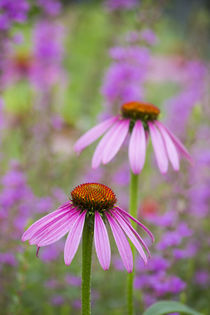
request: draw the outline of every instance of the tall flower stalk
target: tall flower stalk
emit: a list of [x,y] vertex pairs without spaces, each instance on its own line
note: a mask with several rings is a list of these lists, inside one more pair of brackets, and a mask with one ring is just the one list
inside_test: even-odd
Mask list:
[[93,235],[94,235],[93,230],[93,222],[92,217],[87,217],[85,223],[83,232],[82,245],[82,294],[81,298],[82,304],[82,315],[90,315],[91,313],[91,275],[92,255]]
[[[131,170],[130,174],[130,178],[129,195],[129,204],[130,214],[135,217],[137,217],[138,201],[138,196],[139,176],[134,174]],[[134,268],[131,274],[130,272],[127,276],[127,309],[128,315],[132,315],[133,313],[134,306],[133,305],[133,285],[135,270]],[[131,243],[132,254],[133,252],[134,263],[135,261],[135,250],[134,245],[133,247]],[[135,227],[135,221],[131,224]]]

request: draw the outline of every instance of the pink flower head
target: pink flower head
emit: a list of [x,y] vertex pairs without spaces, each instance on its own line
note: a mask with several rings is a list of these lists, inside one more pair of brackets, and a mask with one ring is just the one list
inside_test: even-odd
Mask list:
[[127,237],[133,243],[145,263],[147,263],[147,257],[143,249],[150,255],[148,248],[144,241],[132,226],[129,220],[132,220],[144,229],[154,241],[154,238],[152,234],[144,225],[116,205],[117,200],[112,190],[103,184],[93,183],[87,183],[77,186],[71,193],[72,199],[53,212],[40,219],[30,226],[25,232],[22,237],[22,241],[29,240],[30,245],[34,244],[39,248],[53,243],[68,233],[68,236],[65,244],[64,253],[64,260],[66,265],[70,265],[77,251],[83,232],[85,221],[92,217],[94,224],[94,240],[97,256],[101,265],[104,270],[108,269],[110,265],[111,253],[109,239],[106,226],[109,223],[112,232],[121,257],[124,265],[128,272],[132,272],[133,268],[133,256]]
[[166,173],[168,169],[168,161],[170,161],[174,170],[179,171],[179,152],[192,163],[191,157],[186,149],[176,136],[171,133],[162,123],[157,120],[160,110],[155,106],[151,104],[139,102],[129,102],[122,105],[121,110],[121,115],[109,118],[91,129],[80,138],[76,143],[74,148],[77,153],[80,153],[83,149],[96,140],[105,133],[105,134],[97,146],[92,159],[92,167],[97,168],[101,163],[106,164],[112,160],[117,155],[130,130],[130,135],[129,148],[128,152],[129,156],[130,166],[134,174],[140,173],[145,163],[146,150],[149,134],[151,137],[152,143],[157,163],[162,174]]

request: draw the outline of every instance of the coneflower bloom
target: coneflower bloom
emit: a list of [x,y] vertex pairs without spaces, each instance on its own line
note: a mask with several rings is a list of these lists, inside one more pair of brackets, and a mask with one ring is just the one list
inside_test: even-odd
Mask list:
[[22,237],[22,241],[29,240],[30,245],[35,244],[39,248],[54,243],[68,233],[64,250],[64,260],[66,265],[70,265],[76,253],[82,236],[85,220],[92,216],[94,224],[94,239],[95,247],[98,259],[103,269],[107,270],[110,265],[111,255],[110,244],[108,235],[106,225],[109,224],[125,268],[128,272],[132,272],[133,268],[133,258],[131,249],[128,240],[129,239],[134,245],[145,263],[147,263],[147,258],[144,249],[150,257],[148,247],[144,241],[131,225],[130,219],[139,225],[154,240],[152,233],[141,223],[122,209],[115,205],[117,201],[116,196],[110,188],[102,184],[96,183],[86,183],[76,187],[71,193],[71,200],[66,203],[56,210],[37,221],[26,230]]
[[143,167],[145,162],[147,142],[150,134],[157,163],[161,173],[166,173],[168,169],[168,161],[170,161],[174,170],[178,171],[179,167],[180,153],[192,163],[191,157],[184,146],[174,134],[165,126],[161,122],[157,120],[160,112],[159,108],[151,104],[139,102],[129,102],[122,105],[121,110],[121,115],[112,117],[97,125],[84,134],[76,143],[74,148],[77,153],[79,153],[86,147],[96,140],[105,133],[105,134],[98,144],[94,153],[92,160],[92,167],[97,168],[101,163],[106,164],[112,160],[117,154],[130,131],[129,147],[128,151],[130,166],[134,174],[139,174]]

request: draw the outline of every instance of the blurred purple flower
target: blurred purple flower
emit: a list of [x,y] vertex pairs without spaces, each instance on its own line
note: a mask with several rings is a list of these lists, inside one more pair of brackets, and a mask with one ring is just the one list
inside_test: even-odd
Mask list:
[[0,3],[0,9],[1,13],[0,18],[0,30],[7,30],[11,27],[14,22],[22,23],[26,21],[29,8],[29,4],[27,0],[20,0],[16,1],[12,0],[1,0]]
[[53,128],[57,130],[61,130],[63,126],[64,122],[63,118],[62,117],[58,115],[54,115],[51,120]]
[[37,212],[40,213],[48,211],[48,209],[53,207],[53,202],[51,198],[49,197],[44,197],[40,198],[37,202],[36,206],[37,208]]
[[33,51],[34,61],[32,75],[32,79],[36,85],[39,89],[44,89],[51,86],[60,80],[64,78],[64,71],[62,67],[62,61],[64,50],[62,43],[63,43],[64,33],[64,29],[62,25],[54,22],[50,22],[46,20],[42,20],[35,25],[33,36],[34,47]]
[[47,15],[51,16],[55,16],[59,14],[60,14],[62,6],[61,7],[61,2],[57,0],[38,0],[37,5],[42,8]]
[[44,285],[45,285],[46,288],[50,288],[53,289],[57,287],[58,285],[58,281],[54,279],[50,279],[46,281]]
[[67,274],[65,279],[67,284],[73,286],[80,287],[81,285],[81,277],[76,276],[71,274]]
[[40,253],[40,257],[42,261],[43,260],[46,263],[48,263],[57,259],[60,254],[61,250],[62,249],[58,246],[54,245],[54,246],[45,247]]
[[8,265],[15,266],[17,265],[17,261],[13,253],[7,252],[3,252],[5,253],[0,253],[0,264],[4,264]]
[[169,247],[176,246],[177,246],[181,244],[183,238],[188,237],[192,235],[192,230],[189,229],[186,223],[182,222],[176,227],[176,231],[169,231],[165,233],[162,235],[162,239],[157,243],[156,248],[159,250],[164,250]]
[[127,10],[132,9],[138,5],[139,3],[139,1],[137,0],[106,0],[105,3],[106,8],[110,11],[121,10]]
[[140,36],[143,40],[145,40],[147,44],[151,45],[155,45],[157,42],[157,37],[155,33],[150,29],[145,29],[141,31]]
[[54,295],[51,300],[51,303],[54,305],[60,305],[64,303],[64,300],[63,296],[59,295]]
[[147,220],[152,223],[156,224],[157,226],[166,227],[171,227],[175,225],[177,220],[178,215],[177,215],[176,211],[170,210],[172,211],[168,211],[162,215],[153,214],[149,215],[148,213],[147,218]]
[[72,306],[77,309],[81,309],[81,300],[77,299],[76,299],[72,302]]
[[101,89],[102,94],[105,98],[105,102],[108,107],[107,110],[112,106],[118,106],[126,102],[133,100],[138,100],[143,98],[143,89],[142,85],[145,79],[145,77],[148,68],[150,55],[148,49],[143,47],[133,46],[131,47],[113,47],[110,51],[110,55],[113,59],[113,62],[106,72],[103,85]]
[[195,244],[191,243],[190,243],[188,244],[187,245],[185,249],[183,249],[177,248],[173,249],[173,253],[174,257],[176,260],[181,259],[191,258],[191,257],[195,256],[198,250],[198,248]]
[[172,130],[176,130],[178,124],[179,134],[180,136],[185,134],[185,127],[186,129],[188,119],[191,113],[193,108],[201,99],[204,92],[204,84],[207,71],[205,65],[198,61],[188,61],[183,64],[183,68],[185,73],[185,80],[182,84],[183,88],[182,87],[182,92],[177,95],[169,100],[166,101],[166,104],[168,115],[167,121]]
[[127,186],[129,183],[129,177],[130,177],[128,165],[127,163],[123,165],[118,169],[116,170],[112,177],[113,182],[114,182],[118,185],[123,186]]
[[201,286],[204,287],[208,287],[210,284],[210,275],[208,271],[204,270],[200,270],[196,272],[195,277],[195,282]]

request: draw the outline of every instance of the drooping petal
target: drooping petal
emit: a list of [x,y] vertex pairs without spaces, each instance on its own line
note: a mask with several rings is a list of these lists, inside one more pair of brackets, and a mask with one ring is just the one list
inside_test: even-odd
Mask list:
[[166,152],[165,145],[159,132],[156,127],[152,122],[148,122],[149,127],[151,136],[152,144],[154,149],[156,160],[160,170],[163,174],[167,172],[168,166],[168,160]]
[[52,230],[47,233],[38,241],[37,246],[39,246],[40,247],[49,245],[57,241],[63,237],[67,232],[69,232],[73,225],[76,219],[80,214],[79,210],[75,213],[70,215],[69,218],[67,218],[58,223]]
[[75,144],[74,146],[74,150],[79,153],[86,147],[92,143],[96,140],[118,119],[117,117],[112,117],[108,119],[99,124],[92,128],[81,137],[78,140]]
[[102,158],[104,150],[104,149],[109,142],[115,132],[119,127],[120,123],[120,121],[118,121],[114,123],[114,124],[111,128],[103,137],[98,144],[94,153],[92,160],[92,168],[96,168],[100,165]]
[[121,227],[127,235],[130,240],[134,245],[142,258],[144,261],[146,265],[147,262],[147,258],[141,245],[136,237],[128,226],[128,225],[121,217],[116,211],[110,211],[110,212],[116,221]]
[[146,138],[144,128],[142,122],[139,120],[137,120],[133,129],[130,140],[129,145],[129,159],[131,168],[134,174],[139,174],[143,167],[145,162],[146,146]]
[[45,216],[38,220],[29,227],[24,233],[22,237],[22,241],[24,241],[28,240],[41,228],[45,225],[52,221],[62,214],[66,213],[70,211],[74,208],[70,202],[66,203],[56,210],[49,214]]
[[55,228],[64,222],[66,222],[72,214],[72,213],[77,212],[79,211],[77,210],[73,210],[75,211],[69,211],[61,214],[46,224],[44,225],[39,229],[30,237],[29,242],[31,245],[34,244],[38,244],[39,241],[45,238],[48,234],[53,232]]
[[179,169],[179,158],[177,150],[175,145],[171,138],[167,132],[163,127],[163,125],[159,122],[157,120],[155,124],[158,126],[159,129],[161,134],[164,141],[168,156],[169,159],[174,169],[174,170],[178,171]]
[[107,230],[105,225],[99,213],[95,211],[94,235],[94,240],[97,256],[102,267],[105,270],[109,269],[111,257],[111,253],[109,240]]
[[122,260],[125,267],[128,272],[132,272],[133,268],[133,257],[131,249],[128,241],[124,233],[121,228],[112,217],[109,213],[106,213],[106,216],[109,222],[115,241],[120,254]]
[[151,257],[150,252],[148,248],[148,247],[144,241],[132,226],[126,219],[118,210],[117,213],[125,222],[129,228],[137,238],[142,245],[148,254],[150,258]]
[[103,152],[102,160],[103,164],[106,164],[112,160],[118,152],[124,141],[128,133],[129,129],[129,123],[130,123],[128,119],[125,120],[125,119],[120,122],[119,126],[115,131],[104,149]]
[[132,220],[140,226],[140,227],[144,229],[151,238],[154,243],[154,239],[155,240],[153,235],[149,229],[143,224],[132,216],[127,212],[124,210],[118,207],[113,208],[115,209],[116,208],[117,210],[125,216]]
[[70,265],[75,255],[79,245],[83,231],[84,223],[85,221],[86,211],[83,211],[78,217],[76,220],[69,233],[65,244],[64,253],[64,260],[66,265]]
[[[167,127],[162,124],[161,124],[162,126],[171,138],[174,143],[176,147],[179,151],[193,166],[194,162],[191,156],[185,147],[181,142]],[[160,122],[159,123],[160,125]]]

